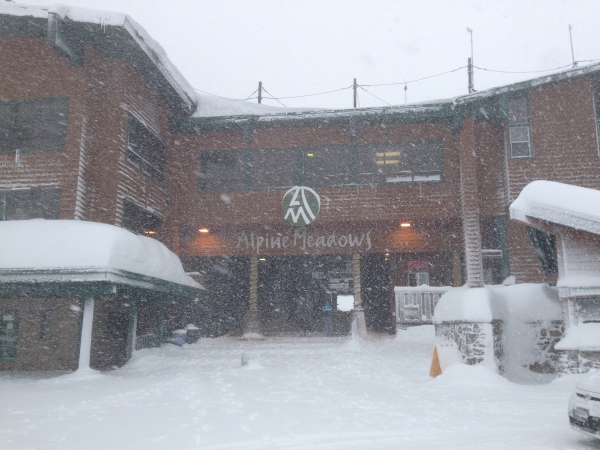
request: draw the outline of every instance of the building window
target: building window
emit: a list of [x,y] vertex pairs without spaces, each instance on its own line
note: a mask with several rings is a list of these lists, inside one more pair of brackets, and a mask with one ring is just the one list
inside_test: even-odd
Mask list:
[[307,186],[337,186],[349,184],[350,180],[350,149],[346,146],[329,146],[325,147],[311,147],[303,149],[303,184]]
[[534,250],[546,275],[554,274],[558,273],[558,262],[555,237],[545,232],[529,227],[527,227],[528,234],[534,247]]
[[123,228],[130,230],[134,233],[156,238],[159,239],[163,221],[163,219],[157,215],[151,210],[142,207],[127,199],[124,199],[123,204],[123,214],[121,223]]
[[252,187],[257,189],[280,188],[285,188],[293,186],[297,184],[298,172],[298,153],[296,149],[292,148],[285,148],[283,149],[260,149],[252,150],[250,160],[251,182]]
[[17,351],[18,331],[19,320],[17,311],[4,311],[0,316],[0,362],[11,362],[16,356]]
[[198,166],[198,188],[201,191],[216,192],[228,192],[245,190],[248,164],[246,162],[245,150],[214,150],[212,151],[201,151],[199,155]]
[[43,312],[40,331],[40,340],[45,341],[49,340],[51,337],[51,331],[53,319],[53,310],[47,310]]
[[530,131],[530,123],[528,101],[524,96],[523,98],[513,99],[508,101],[508,112],[509,138],[512,158],[528,157],[532,157],[532,151]]
[[414,141],[360,146],[357,153],[358,159],[358,180],[360,184],[410,183],[441,182],[443,177],[443,149],[441,141]]
[[19,190],[10,190],[0,191],[0,220],[25,220],[37,218],[50,219],[58,219],[59,215],[60,199],[60,189],[21,189]]
[[414,273],[409,273],[409,286],[415,287],[423,285],[429,285],[429,273],[427,272],[412,272]]
[[128,140],[126,154],[127,162],[152,179],[160,183],[164,183],[165,174],[166,146],[140,122],[129,114],[128,127]]
[[600,322],[600,298],[579,298],[577,301],[578,306],[579,320],[581,322]]
[[0,101],[0,151],[5,152],[18,151],[51,151],[64,150],[66,139],[68,108],[69,98],[50,98],[46,99],[36,99],[16,101]]

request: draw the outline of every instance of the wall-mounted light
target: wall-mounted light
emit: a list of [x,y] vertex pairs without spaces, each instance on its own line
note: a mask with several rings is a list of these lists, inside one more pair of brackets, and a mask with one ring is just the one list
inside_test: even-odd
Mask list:
[[200,228],[198,231],[201,233],[209,233],[210,230],[207,228]]
[[306,156],[311,157],[315,156],[314,155],[313,153],[307,153]]
[[149,235],[153,235],[157,234],[157,232],[153,230],[148,230],[144,231],[144,234]]
[[259,261],[266,261],[266,258],[262,257],[261,258],[260,256]]
[[399,225],[403,228],[409,228],[413,225],[409,222],[403,222]]

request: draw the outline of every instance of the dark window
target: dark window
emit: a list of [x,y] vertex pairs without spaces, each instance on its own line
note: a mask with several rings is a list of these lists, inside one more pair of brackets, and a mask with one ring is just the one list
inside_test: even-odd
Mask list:
[[26,220],[35,218],[52,219],[56,219],[59,217],[60,197],[60,189],[25,189],[21,190],[0,191],[0,220]]
[[442,182],[443,168],[443,154],[441,141],[411,141],[386,144],[365,145],[358,147],[358,180],[360,184],[406,183],[423,182]]
[[11,151],[10,141],[14,120],[14,104],[11,102],[0,102],[0,151]]
[[123,208],[122,227],[131,231],[137,234],[143,234],[152,237],[159,238],[163,220],[151,211],[136,204],[129,200],[125,199],[123,203]]
[[554,236],[540,230],[529,227],[527,227],[527,231],[534,247],[535,252],[539,260],[546,275],[558,273],[558,269],[556,245]]
[[160,183],[164,183],[165,172],[166,146],[139,121],[130,115],[128,125],[128,141],[126,155],[127,161],[140,171],[154,180]]
[[521,98],[509,100],[508,107],[509,138],[511,149],[511,158],[526,157],[532,157],[531,144],[530,127],[529,110],[527,98]]
[[600,298],[579,298],[577,301],[579,313],[579,320],[582,322],[600,322]]
[[65,145],[66,137],[68,109],[68,98],[51,98],[47,99],[38,99],[4,102],[0,104],[0,151],[13,151],[17,150],[28,151],[42,151],[63,150]]
[[298,167],[298,154],[296,149],[292,148],[284,149],[262,149],[252,150],[250,163],[251,167],[251,183],[253,188],[263,189],[268,188],[281,188],[293,186],[297,184]]
[[242,150],[218,150],[214,151],[201,151],[199,155],[198,170],[198,187],[200,191],[221,192],[239,191],[245,189],[246,185],[247,166],[245,158],[245,152]]
[[64,98],[52,99],[35,100],[18,102],[16,106],[16,110],[12,140],[12,147],[16,150],[59,150],[64,148],[66,133],[68,100]]
[[18,332],[19,324],[19,316],[18,311],[4,311],[0,317],[0,362],[10,362],[16,357],[17,351]]
[[53,310],[47,310],[43,312],[40,331],[40,340],[49,340],[51,336],[51,332],[53,317]]
[[327,147],[316,147],[303,149],[304,176],[303,180],[305,186],[335,186],[348,184],[350,181],[350,151],[348,146],[329,146]]

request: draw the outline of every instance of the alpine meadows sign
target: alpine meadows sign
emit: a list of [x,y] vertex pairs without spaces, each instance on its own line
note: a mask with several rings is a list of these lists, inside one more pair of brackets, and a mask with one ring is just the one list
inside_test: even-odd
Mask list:
[[312,189],[305,186],[295,186],[290,189],[284,194],[281,205],[283,215],[285,220],[291,225],[300,227],[308,225],[315,220],[320,210],[320,196]]

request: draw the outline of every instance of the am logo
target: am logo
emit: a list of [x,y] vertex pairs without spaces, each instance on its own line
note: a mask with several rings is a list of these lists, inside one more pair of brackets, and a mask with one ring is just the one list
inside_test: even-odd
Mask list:
[[291,225],[300,227],[308,225],[316,219],[320,209],[320,196],[312,189],[305,186],[295,186],[290,189],[284,194],[281,205],[284,218]]

